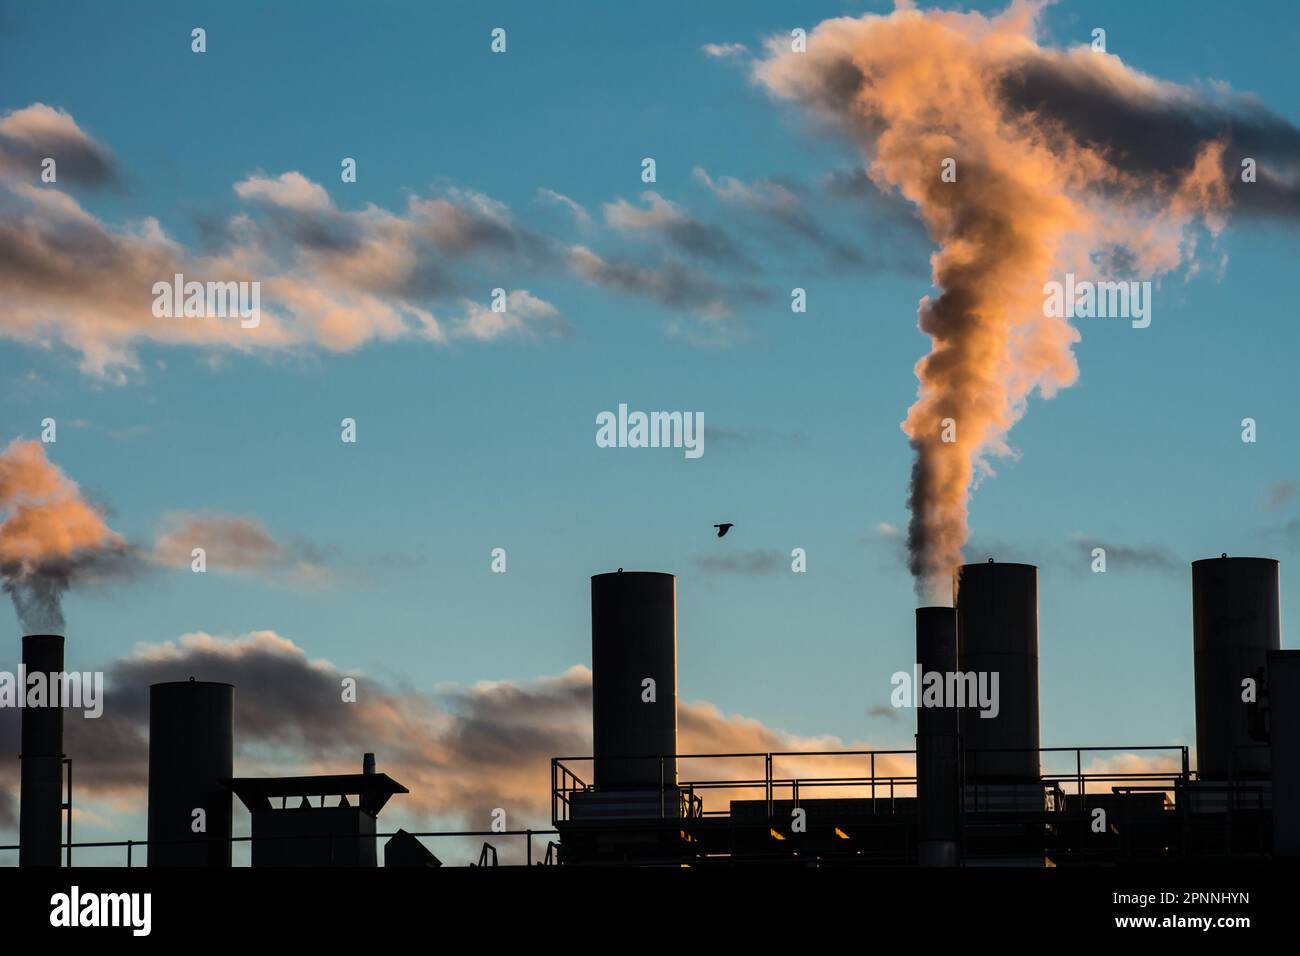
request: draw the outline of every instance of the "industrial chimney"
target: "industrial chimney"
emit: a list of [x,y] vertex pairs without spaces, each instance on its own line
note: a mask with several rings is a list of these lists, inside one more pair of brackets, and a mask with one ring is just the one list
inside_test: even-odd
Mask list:
[[1276,859],[1300,860],[1300,650],[1275,650],[1268,653],[1269,677],[1273,828],[1273,854]]
[[619,572],[592,576],[592,631],[594,783],[597,789],[651,790],[676,786],[676,657],[675,576],[657,572]]
[[[27,678],[36,673],[44,674],[48,691],[46,706],[22,708],[21,720],[20,841],[19,866],[59,866],[63,799],[63,714],[61,694],[64,659],[64,636],[39,634],[25,636],[22,640],[24,672]],[[26,693],[27,687],[25,681],[19,693]]]
[[1195,695],[1198,775],[1203,779],[1267,776],[1270,770],[1269,751],[1255,704],[1243,700],[1243,681],[1250,677],[1255,683],[1257,701],[1267,673],[1268,653],[1280,649],[1279,561],[1263,558],[1224,556],[1192,562]]
[[965,673],[998,674],[999,701],[997,717],[983,717],[979,708],[968,706],[961,711],[960,724],[967,779],[1019,782],[1040,779],[1040,762],[1037,585],[1036,565],[991,562],[961,566],[955,585],[959,669]]
[[[233,685],[224,683],[191,680],[151,684],[148,801],[148,862],[150,866],[230,867],[231,863],[232,797],[224,782],[233,776]],[[195,831],[198,819],[203,819],[204,830]]]
[[921,695],[926,673],[950,674],[958,670],[956,611],[947,607],[916,608],[916,658],[923,684],[913,689],[921,705],[917,709],[916,756],[918,835],[918,862],[924,866],[956,866],[958,861],[959,831],[959,764],[958,751],[959,711],[951,706],[926,707]]

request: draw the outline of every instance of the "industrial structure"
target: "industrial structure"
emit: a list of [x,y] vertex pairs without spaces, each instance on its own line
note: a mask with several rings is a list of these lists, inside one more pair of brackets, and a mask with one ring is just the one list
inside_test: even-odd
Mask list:
[[[647,624],[675,619],[670,586],[647,593],[644,575],[601,575],[593,578],[593,694],[597,702],[620,696],[622,710],[597,709],[595,758],[556,758],[552,764],[553,820],[560,833],[560,862],[575,865],[855,864],[953,866],[1072,866],[1133,860],[1175,862],[1226,858],[1263,860],[1300,854],[1300,651],[1280,651],[1279,562],[1223,556],[1192,565],[1198,767],[1193,771],[1187,747],[1123,745],[1044,748],[1040,740],[1037,567],[997,562],[964,565],[954,575],[954,607],[920,607],[916,613],[916,674],[947,677],[945,686],[974,689],[977,677],[997,675],[997,713],[951,699],[918,708],[914,751],[681,755],[672,748],[646,750],[649,741],[669,739],[657,711],[632,705],[639,667],[649,676],[649,662],[674,660],[673,629]],[[599,768],[619,758],[642,769],[635,780],[606,781]],[[1122,754],[1146,757],[1146,769],[1110,765],[1106,758]],[[636,624],[624,627],[606,605],[616,598]],[[660,792],[646,794],[658,758]]]
[[[59,866],[62,822],[65,808],[63,778],[65,759],[63,748],[63,709],[58,705],[24,708],[22,715],[20,767],[20,866]],[[64,670],[64,637],[57,635],[35,634],[25,636],[22,642],[24,683],[31,675],[40,675],[47,688],[61,686],[60,678]],[[46,702],[61,704],[60,700]]]
[[[913,750],[688,754],[678,753],[676,697],[676,580],[670,573],[617,571],[591,577],[593,754],[551,759],[552,831],[526,831],[528,862],[581,866],[711,866],[720,865],[1079,866],[1138,861],[1300,858],[1300,651],[1281,651],[1278,561],[1225,555],[1192,563],[1192,583],[1197,769],[1186,746],[1113,744],[1070,747],[1041,746],[1037,567],[997,562],[964,565],[954,576],[954,606],[916,609],[917,724]],[[233,776],[235,687],[193,679],[150,687],[148,865],[229,867],[234,842],[252,842],[251,865],[376,866],[379,813],[392,796],[409,792],[365,758],[361,773],[255,778]],[[58,707],[23,710],[20,827],[20,865],[59,865],[61,848],[71,851],[69,758],[63,753],[62,714]],[[385,866],[439,867],[421,836],[479,836],[483,834],[412,834],[400,829],[385,846]],[[64,643],[61,636],[31,635],[22,640],[27,672],[61,673]],[[251,837],[232,835],[232,794],[252,813]],[[533,860],[533,836],[554,833],[543,859]],[[996,691],[996,708],[977,707],[976,688]],[[1115,754],[1147,757],[1142,768],[1107,762]],[[478,865],[495,864],[496,847],[485,842]],[[60,834],[64,810],[70,814],[66,844]]]
[[231,866],[232,807],[230,792],[222,787],[221,781],[232,776],[234,751],[233,686],[229,683],[190,681],[153,684],[150,688],[150,736],[148,804],[148,858],[150,866]]
[[[239,778],[222,781],[250,811],[252,822],[252,866],[376,866],[376,820],[381,809],[394,794],[410,792],[386,774],[376,772],[372,753],[366,755],[362,773],[272,778]],[[290,797],[300,801],[290,808]]]

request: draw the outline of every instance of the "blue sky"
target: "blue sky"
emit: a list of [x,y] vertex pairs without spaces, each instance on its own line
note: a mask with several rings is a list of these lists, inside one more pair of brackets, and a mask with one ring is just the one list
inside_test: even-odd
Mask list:
[[[670,329],[697,321],[661,304],[593,288],[565,275],[480,274],[470,297],[485,302],[492,286],[523,287],[557,307],[573,334],[516,341],[378,342],[338,354],[320,350],[246,354],[142,342],[122,383],[82,372],[74,350],[0,339],[0,436],[35,438],[46,415],[61,422],[51,459],[110,511],[109,524],[132,542],[151,542],[171,512],[256,516],[279,541],[310,541],[335,576],[329,588],[303,589],[280,577],[167,571],[68,596],[69,665],[88,667],[194,630],[229,636],[269,628],[318,657],[418,688],[557,674],[590,658],[588,575],[621,566],[679,574],[679,694],[796,734],[908,747],[912,725],[867,716],[889,698],[889,675],[911,663],[913,585],[881,523],[905,527],[910,451],[898,426],[915,395],[914,364],[928,348],[916,325],[916,301],[930,291],[927,242],[894,221],[892,206],[832,203],[825,224],[853,247],[908,268],[843,269],[738,230],[769,299],[739,305],[735,342],[702,345]],[[0,113],[42,102],[65,111],[119,163],[121,187],[76,195],[88,211],[111,224],[153,216],[187,248],[203,242],[203,226],[240,212],[235,182],[294,171],[322,185],[340,210],[402,209],[408,197],[456,187],[492,196],[531,230],[582,240],[575,222],[537,190],[562,192],[591,211],[650,188],[710,224],[735,225],[693,172],[810,184],[858,165],[854,150],[755,86],[740,63],[703,54],[704,43],[747,43],[838,15],[885,11],[885,4],[798,3],[615,5],[53,3],[0,12]],[[1234,221],[1217,243],[1227,267],[1166,278],[1149,330],[1097,319],[1082,327],[1079,383],[1050,400],[1035,399],[1010,436],[1018,458],[1002,461],[972,499],[972,536],[1039,564],[1043,745],[1193,744],[1190,560],[1226,552],[1281,558],[1284,622],[1300,603],[1296,536],[1281,536],[1297,505],[1265,510],[1269,488],[1300,479],[1294,226]],[[1059,3],[1045,12],[1047,42],[1081,44],[1099,24],[1125,64],[1175,83],[1226,82],[1300,124],[1293,63],[1300,18],[1285,1],[1227,14],[1219,3]],[[618,405],[704,411],[707,453],[695,462],[674,451],[604,451],[594,445],[594,415]],[[1077,534],[1175,555],[1177,570],[1117,566],[1096,576],[1068,542]],[[704,557],[807,549],[808,574],[706,572]],[[790,313],[788,289],[808,288],[808,313]],[[492,56],[488,32],[508,29],[508,54]],[[489,573],[492,548],[508,549],[509,573]],[[357,158],[358,183],[339,182],[341,157]],[[207,28],[208,53],[190,53],[189,30]],[[341,418],[357,419],[358,443],[339,442]],[[1257,419],[1259,442],[1242,444],[1239,422]],[[657,184],[639,181],[644,156],[656,158]],[[716,521],[736,522],[726,540],[712,537]]]

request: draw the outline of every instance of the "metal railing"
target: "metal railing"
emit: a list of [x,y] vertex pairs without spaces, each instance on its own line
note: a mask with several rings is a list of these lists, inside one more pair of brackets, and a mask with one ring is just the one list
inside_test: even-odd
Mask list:
[[[750,796],[763,802],[766,817],[772,817],[774,803],[788,799],[797,808],[802,800],[824,790],[871,799],[874,812],[879,812],[887,799],[889,813],[900,796],[913,796],[916,784],[914,750],[853,750],[720,753],[602,757],[601,763],[624,761],[646,764],[657,760],[659,783],[647,782],[645,792],[659,792],[661,820],[722,818],[731,815],[730,799],[724,806],[711,805],[709,798],[717,792],[731,798]],[[551,763],[553,826],[573,819],[574,804],[599,791],[573,768],[581,765],[585,774],[594,763],[593,757],[555,757]],[[817,772],[781,773],[781,762],[812,763],[823,761],[861,765],[862,773],[846,772],[847,766],[833,766],[830,772]],[[681,773],[681,766],[698,762],[712,765],[710,775],[687,779]],[[883,773],[882,762],[911,763],[910,773]],[[675,788],[680,798],[675,801],[669,797]],[[755,773],[761,760],[761,775]]]
[[[730,804],[719,806],[708,798],[718,793],[734,798],[748,794],[761,801],[769,818],[776,802],[788,799],[796,807],[811,794],[829,791],[869,799],[872,813],[894,812],[899,798],[916,796],[915,750],[850,750],[720,753],[602,757],[602,761],[659,762],[659,784],[646,783],[645,791],[660,791],[660,816],[666,819],[727,817],[731,812]],[[1177,806],[1179,790],[1195,776],[1189,767],[1189,752],[1186,746],[1144,745],[1131,746],[1035,748],[1040,774],[1022,781],[1043,788],[1042,801],[1029,800],[1024,809],[1033,812],[1065,812],[1085,806],[1090,796],[1142,790],[1165,793],[1170,807]],[[584,775],[594,763],[593,757],[558,757],[552,759],[552,824],[572,821],[574,804],[600,791],[574,768],[581,765]],[[972,771],[983,754],[1030,752],[1014,748],[961,749],[962,782],[969,796],[962,803],[981,807],[988,793],[1003,793],[1016,781],[995,780]],[[1107,755],[1135,755],[1140,758],[1161,754],[1169,755],[1166,767],[1133,768],[1096,766]],[[831,772],[781,773],[780,762],[797,760],[806,763],[821,760],[836,761]],[[678,771],[701,761],[713,772],[697,779]],[[1058,755],[1072,756],[1070,770],[1050,766]],[[845,772],[845,762],[862,764],[862,773]],[[675,787],[681,796],[676,806],[668,796]],[[900,772],[899,763],[910,764],[907,772]]]
[[[535,837],[559,836],[556,829],[527,828],[518,830],[488,831],[406,831],[409,835],[418,839],[464,839],[481,837],[512,838],[522,837],[524,842],[524,866],[550,864],[555,862],[551,849],[553,841],[548,843],[543,859],[535,861],[533,842]],[[330,841],[331,847],[335,841],[391,838],[397,835],[395,831],[370,834],[307,833],[266,836],[233,836],[226,838],[196,837],[192,839],[151,841],[157,845],[187,845],[221,843],[230,845],[284,840],[309,841]],[[125,867],[139,866],[135,851],[148,848],[150,840],[120,840],[116,841],[91,841],[60,844],[68,853],[67,860],[71,860],[71,849],[120,848],[125,849]],[[497,866],[497,849],[492,843],[484,842],[480,854],[480,866],[485,856],[491,860],[486,865]],[[0,852],[20,850],[19,845],[0,845]]]
[[[1118,804],[1121,814],[1157,815],[1181,827],[1186,848],[1188,828],[1202,823],[1191,819],[1203,802],[1206,814],[1223,816],[1226,822],[1224,854],[1258,851],[1233,847],[1234,819],[1267,809],[1268,782],[1255,779],[1202,780],[1190,767],[1188,746],[1037,747],[1039,777],[998,781],[969,772],[982,753],[1027,752],[1004,747],[1001,751],[959,749],[960,813],[963,827],[999,826],[1020,817],[1027,825],[1073,827],[1108,800],[1160,793],[1164,799],[1142,807],[1124,798]],[[887,822],[899,809],[899,801],[916,797],[915,750],[844,750],[683,754],[601,759],[658,762],[658,772],[645,788],[645,796],[657,800],[660,821],[701,823],[733,817],[733,803],[748,803],[753,814],[735,822],[775,820],[777,804],[798,806],[827,794],[864,801],[861,809]],[[602,792],[588,780],[593,757],[558,757],[551,760],[551,829],[411,832],[415,838],[441,840],[480,838],[523,840],[524,865],[560,863],[559,842],[548,839],[542,860],[534,861],[533,837],[559,836],[558,826],[572,822],[575,805],[600,798]],[[73,849],[125,848],[127,866],[138,865],[134,849],[150,845],[147,840],[72,842],[70,826],[64,846],[69,867]],[[395,832],[369,835],[295,834],[275,837],[231,836],[230,845],[277,839],[316,840],[389,838]],[[1105,755],[1146,757],[1168,754],[1163,766],[1157,761],[1145,766],[1105,765]],[[478,865],[496,865],[497,846],[483,842]],[[200,836],[193,839],[165,841],[171,844],[208,843],[211,839]],[[656,816],[651,808],[649,817],[638,809],[637,819],[643,822]],[[599,813],[587,818],[598,823]]]

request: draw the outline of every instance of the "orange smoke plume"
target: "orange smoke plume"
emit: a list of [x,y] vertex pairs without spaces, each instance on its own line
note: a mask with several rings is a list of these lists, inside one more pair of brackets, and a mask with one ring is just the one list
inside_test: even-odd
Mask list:
[[83,499],[77,486],[49,461],[40,442],[14,440],[0,454],[0,512],[5,515],[0,527],[0,579],[13,599],[20,618],[27,632],[61,630],[63,622],[60,606],[61,593],[78,577],[107,554],[121,555],[125,547],[123,540],[107,526],[102,515]]
[[[826,20],[808,36],[806,53],[792,49],[789,37],[774,39],[756,70],[757,81],[778,96],[798,101],[834,123],[860,144],[872,182],[883,191],[897,191],[913,203],[938,249],[930,258],[937,295],[920,300],[918,326],[931,340],[931,351],[917,363],[918,395],[901,426],[916,453],[910,491],[909,564],[924,602],[946,603],[967,536],[968,497],[981,478],[992,473],[989,457],[1012,454],[1005,438],[1035,391],[1047,398],[1079,377],[1072,346],[1081,336],[1065,317],[1045,316],[1045,284],[1073,271],[1099,281],[1119,276],[1157,279],[1190,259],[1197,222],[1216,232],[1229,201],[1221,127],[1200,123],[1185,142],[1171,135],[1164,165],[1129,148],[1134,115],[1195,115],[1198,103],[1190,91],[1140,74],[1111,55],[1084,47],[1065,51],[1040,47],[1036,39],[1039,3],[1015,2],[999,16],[899,8],[889,15]],[[1127,109],[1111,131],[1094,114],[1114,101]],[[1063,109],[1096,88],[1106,94],[1072,112]]]

